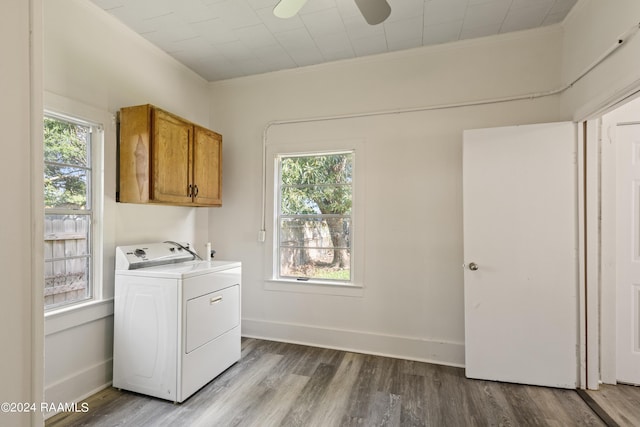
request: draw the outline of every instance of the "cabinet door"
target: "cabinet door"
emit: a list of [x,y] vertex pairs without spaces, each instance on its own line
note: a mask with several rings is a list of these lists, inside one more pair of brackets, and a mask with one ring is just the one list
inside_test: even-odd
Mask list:
[[150,195],[149,191],[151,176],[151,151],[150,146],[151,108],[148,104],[139,106],[121,108],[120,115],[119,162],[118,201],[132,203],[149,203]]
[[153,131],[152,154],[153,162],[152,173],[153,177],[152,184],[152,199],[157,202],[192,203],[191,190],[191,178],[192,174],[191,165],[192,155],[191,151],[192,125],[183,121],[177,117],[158,109],[154,109],[152,115]]
[[222,163],[221,159],[222,153],[222,136],[210,130],[194,126],[194,153],[193,158],[194,178],[193,182],[197,189],[197,193],[193,201],[198,205],[221,206],[222,202],[221,189],[222,191],[221,181]]

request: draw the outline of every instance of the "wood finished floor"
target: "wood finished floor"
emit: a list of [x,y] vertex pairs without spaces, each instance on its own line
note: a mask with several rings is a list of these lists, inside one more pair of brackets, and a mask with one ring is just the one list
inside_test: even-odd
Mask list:
[[[341,426],[605,426],[603,422],[574,391],[465,379],[463,369],[363,354],[253,339],[242,339],[242,359],[183,403],[178,404],[112,388],[106,389],[88,398],[88,413],[61,413],[47,420],[46,427],[77,426],[286,426],[324,427]],[[636,395],[636,408],[640,401]]]
[[619,426],[640,426],[640,387],[627,385],[608,385],[604,384],[596,391],[587,391],[587,393]]

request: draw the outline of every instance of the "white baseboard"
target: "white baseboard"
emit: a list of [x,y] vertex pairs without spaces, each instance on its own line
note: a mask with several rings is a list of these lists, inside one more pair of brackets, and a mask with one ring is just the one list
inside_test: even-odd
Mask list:
[[[45,387],[45,400],[49,405],[53,404],[76,403],[110,386],[112,382],[112,358],[83,370],[56,382]],[[45,420],[58,412],[49,412],[44,414]]]
[[457,367],[464,367],[464,344],[460,343],[408,337],[388,335],[366,332],[326,328],[314,326],[242,318],[242,336],[251,338],[255,338],[321,347],[360,353],[391,357]]

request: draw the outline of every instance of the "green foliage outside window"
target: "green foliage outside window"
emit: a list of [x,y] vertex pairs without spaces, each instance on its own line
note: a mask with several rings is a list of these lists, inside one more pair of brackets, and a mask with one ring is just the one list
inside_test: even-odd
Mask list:
[[44,184],[45,208],[89,209],[87,193],[89,176],[89,153],[90,127],[83,126],[49,117],[44,118],[44,157],[45,161]]

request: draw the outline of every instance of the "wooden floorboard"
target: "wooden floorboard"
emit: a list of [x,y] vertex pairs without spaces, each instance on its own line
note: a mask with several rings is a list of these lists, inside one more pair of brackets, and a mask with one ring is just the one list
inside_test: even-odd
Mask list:
[[[262,340],[242,338],[242,359],[180,405],[126,391],[108,388],[87,399],[88,413],[61,413],[47,420],[46,427],[87,426],[254,426],[258,427],[281,426],[327,427],[374,426],[564,426],[605,426],[603,422],[575,391],[466,379],[463,369],[425,363]],[[622,426],[640,425],[640,388],[604,388],[593,399],[616,414],[615,420]]]

